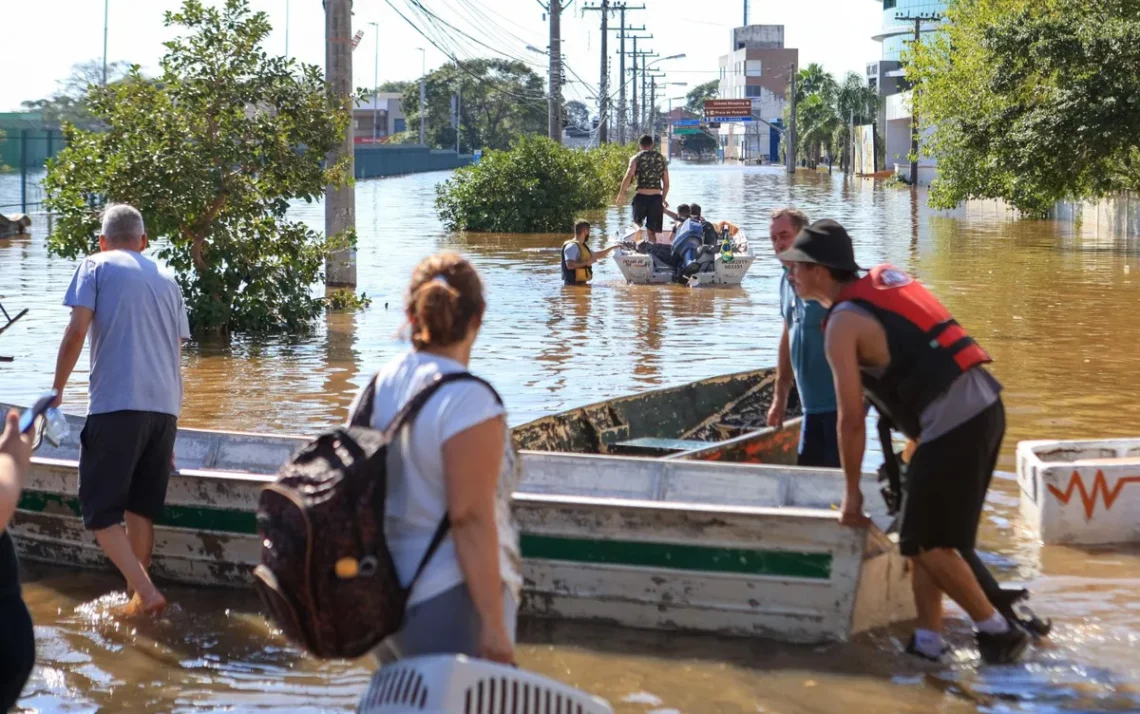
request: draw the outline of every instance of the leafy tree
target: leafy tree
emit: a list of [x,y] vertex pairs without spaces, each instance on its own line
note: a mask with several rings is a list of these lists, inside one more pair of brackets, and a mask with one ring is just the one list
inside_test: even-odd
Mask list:
[[[458,88],[461,95],[461,152],[469,152],[474,148],[507,149],[513,138],[525,134],[546,133],[548,112],[542,78],[523,62],[500,59],[476,59],[446,65],[431,72],[425,82],[426,104],[425,139],[429,145],[452,149],[455,145],[455,130],[452,126],[452,98]],[[408,125],[418,127],[420,114],[419,89],[417,83],[405,89],[402,101]]]
[[516,232],[552,232],[569,231],[581,211],[606,205],[621,183],[629,158],[637,151],[633,145],[606,144],[587,150],[569,149],[542,135],[526,134],[516,138],[509,150],[489,150],[479,163],[458,169],[452,178],[438,185],[436,206],[444,223],[453,230]]
[[1140,0],[957,0],[949,5],[945,29],[914,48],[907,77],[916,84],[914,106],[921,125],[931,130],[922,151],[937,158],[939,171],[929,196],[932,206],[948,208],[972,198],[998,198],[1030,214],[1044,215],[1057,200],[1092,198],[1140,186]]
[[590,117],[588,109],[583,102],[576,100],[572,100],[566,103],[565,108],[570,125],[581,127],[589,127],[590,123]]
[[[796,131],[797,147],[800,156],[810,161],[813,166],[819,162],[825,152],[833,156],[832,145],[833,137],[841,122],[834,108],[821,93],[813,93],[797,103],[797,127]],[[786,105],[785,110],[785,126],[790,115],[790,105]]]
[[[73,65],[71,73],[66,79],[59,82],[59,89],[50,97],[37,100],[27,100],[20,103],[25,110],[41,112],[46,123],[54,124],[68,122],[80,126],[93,126],[95,122],[86,102],[89,89],[94,86],[101,86],[103,81],[103,66],[101,60],[90,60]],[[123,81],[130,73],[130,64],[123,61],[115,61],[107,64],[107,84]]]
[[409,87],[416,86],[418,91],[418,83],[405,80],[390,80],[380,84],[376,91],[383,93],[405,93]]
[[285,218],[291,199],[318,200],[325,185],[350,181],[347,161],[324,168],[325,155],[341,141],[349,121],[348,98],[330,96],[320,68],[266,55],[261,46],[271,29],[265,13],[251,13],[245,0],[227,0],[222,8],[206,8],[200,0],[185,0],[179,12],[164,14],[165,25],[185,28],[189,33],[167,43],[158,83],[145,81],[134,66],[124,81],[89,90],[88,101],[92,116],[106,127],[98,133],[64,125],[69,146],[50,162],[45,184],[48,208],[59,216],[48,246],[56,254],[72,259],[96,249],[99,217],[92,204],[101,200],[131,203],[142,211],[158,257],[174,269],[185,296],[193,330],[219,332],[303,329],[327,304],[312,294],[330,250],[352,241],[352,236],[322,238],[302,223]]
[[703,131],[699,133],[683,135],[681,142],[683,149],[701,156],[710,153],[715,152],[719,145],[718,140]]
[[686,94],[686,100],[685,109],[698,116],[704,116],[704,101],[717,98],[719,94],[719,80],[711,80],[695,87]]

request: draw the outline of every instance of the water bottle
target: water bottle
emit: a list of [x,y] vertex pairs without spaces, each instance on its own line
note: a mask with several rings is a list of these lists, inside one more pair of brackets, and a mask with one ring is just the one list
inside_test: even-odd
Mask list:
[[722,229],[722,236],[720,253],[723,263],[731,263],[734,259],[731,241],[729,237],[729,230],[727,226]]
[[65,416],[57,407],[53,407],[45,412],[46,423],[44,433],[44,437],[51,443],[53,447],[59,447],[70,433],[70,428]]

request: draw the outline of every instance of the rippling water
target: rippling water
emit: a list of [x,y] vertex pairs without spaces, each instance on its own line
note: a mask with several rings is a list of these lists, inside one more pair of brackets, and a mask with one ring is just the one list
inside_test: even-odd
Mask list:
[[[446,173],[359,182],[357,189],[360,288],[375,300],[362,314],[330,316],[311,335],[192,345],[186,350],[184,425],[309,433],[342,418],[352,395],[369,373],[401,349],[402,289],[416,261],[439,248],[459,249],[474,261],[487,283],[489,310],[472,366],[504,393],[512,423],[621,394],[774,363],[779,324],[776,289],[779,267],[775,260],[759,259],[738,290],[627,286],[611,261],[598,264],[592,288],[563,288],[557,271],[560,235],[446,234],[433,214],[434,186]],[[1041,548],[1020,530],[1015,483],[999,477],[990,492],[982,543],[992,568],[1032,586],[1036,610],[1056,619],[1055,635],[1020,666],[977,670],[967,622],[956,620],[950,633],[960,658],[942,666],[920,666],[901,654],[907,628],[874,633],[850,644],[813,648],[525,622],[519,660],[525,666],[605,696],[620,713],[1140,711],[1140,657],[1133,646],[1140,631],[1140,550]],[[1017,440],[1136,435],[1140,430],[1140,406],[1133,396],[1140,377],[1140,242],[1045,221],[1016,221],[989,207],[937,214],[924,207],[925,196],[822,175],[787,176],[775,169],[678,165],[671,171],[674,203],[698,201],[709,217],[741,223],[766,258],[767,212],[792,203],[816,218],[835,217],[850,230],[862,265],[888,260],[923,278],[996,359],[992,369],[1004,385],[1009,421],[1001,468],[1010,471]],[[354,663],[326,664],[299,655],[267,629],[252,595],[171,588],[172,611],[160,621],[123,624],[106,615],[122,584],[112,576],[28,566],[25,592],[37,624],[39,664],[21,706],[47,712],[294,711],[350,711],[367,681],[368,671]],[[37,216],[32,237],[0,241],[0,298],[9,312],[29,306],[29,315],[0,338],[0,354],[15,355],[16,363],[0,365],[0,401],[27,402],[50,385],[57,345],[68,315],[59,303],[75,265],[46,255],[47,217]],[[84,409],[86,357],[65,392],[65,409]],[[597,232],[611,232],[629,218],[629,207],[591,215]],[[297,215],[322,227],[321,206],[300,206]]]

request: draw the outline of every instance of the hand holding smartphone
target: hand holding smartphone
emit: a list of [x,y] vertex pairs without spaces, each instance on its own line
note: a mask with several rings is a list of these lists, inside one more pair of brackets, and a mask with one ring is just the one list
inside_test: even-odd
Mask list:
[[53,389],[43,395],[29,408],[24,410],[20,417],[19,424],[19,433],[26,434],[33,428],[37,417],[43,416],[55,401],[58,396],[58,392]]

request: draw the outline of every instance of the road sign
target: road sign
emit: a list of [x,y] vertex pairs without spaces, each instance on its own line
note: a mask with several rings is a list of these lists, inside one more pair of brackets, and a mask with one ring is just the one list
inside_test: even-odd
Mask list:
[[673,126],[679,127],[688,126],[699,126],[701,119],[693,118],[691,119],[678,119],[673,122]]
[[704,113],[706,119],[714,119],[721,120],[727,117],[737,117],[746,116],[750,117],[752,113],[752,99],[721,99],[719,100],[706,100],[704,103]]
[[674,135],[687,135],[698,134],[703,133],[701,129],[694,127],[686,127],[684,128],[675,128],[673,131]]
[[754,118],[750,116],[722,116],[717,118],[717,123],[745,123],[754,121]]

